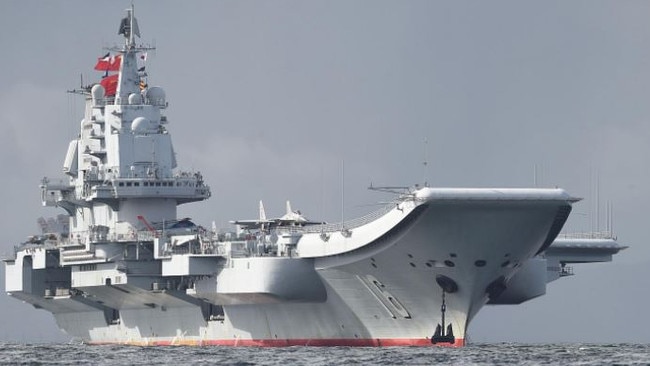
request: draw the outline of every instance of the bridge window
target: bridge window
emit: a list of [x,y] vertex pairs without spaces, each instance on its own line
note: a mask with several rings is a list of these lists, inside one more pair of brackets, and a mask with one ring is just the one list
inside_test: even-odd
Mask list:
[[94,271],[97,269],[97,265],[95,264],[83,264],[79,266],[79,271]]

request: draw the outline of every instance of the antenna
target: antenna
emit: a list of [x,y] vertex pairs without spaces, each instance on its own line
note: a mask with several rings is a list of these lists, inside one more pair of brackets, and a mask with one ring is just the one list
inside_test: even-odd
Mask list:
[[589,171],[589,190],[588,211],[589,227],[589,231],[593,233],[593,208],[592,204],[593,198],[593,168],[590,164]]
[[131,46],[135,44],[134,27],[134,5],[132,1],[131,5],[131,9],[129,15],[130,28],[129,37],[129,45]]
[[596,230],[600,232],[600,175],[598,169],[596,172],[596,225]]
[[609,233],[613,238],[614,234],[614,204],[615,203],[611,202],[608,204],[610,205],[609,214]]
[[533,179],[534,187],[537,188],[548,186],[548,182],[546,180],[549,175],[548,173],[550,169],[549,169],[548,165],[543,162],[541,163],[535,163],[533,168]]
[[611,201],[607,201],[607,226],[606,230],[608,235],[613,236],[613,204]]
[[428,141],[426,137],[425,137],[423,142],[424,146],[423,145],[424,149],[423,170],[423,179],[424,187],[428,187],[428,183],[426,178],[427,174],[428,159],[427,148]]
[[135,47],[135,36],[140,37],[140,34],[138,24],[134,14],[134,4],[132,3],[130,8],[126,9],[127,17],[123,18],[120,24],[118,34],[124,35],[127,48],[131,48]]
[[322,220],[324,216],[324,169],[322,165],[321,164],[320,171],[320,181],[321,185],[320,190],[320,219]]
[[535,163],[533,167],[533,182],[535,188],[546,187],[550,186],[547,180],[550,175],[550,167],[548,163],[543,162],[539,163]]
[[342,159],[342,163],[341,167],[342,171],[341,175],[342,179],[341,184],[341,220],[342,230],[346,229],[345,228],[345,218],[344,214],[345,202],[345,168],[344,159]]
[[605,213],[606,216],[605,221],[605,231],[606,233],[609,229],[609,202],[606,202]]
[[[345,216],[344,212],[345,206],[345,168],[344,159],[342,159],[342,171],[341,178],[342,176],[341,200],[342,198],[341,207],[341,234],[344,238],[348,238],[352,235],[352,231],[345,227]],[[324,239],[327,235],[322,233],[321,238],[326,241],[328,241]]]

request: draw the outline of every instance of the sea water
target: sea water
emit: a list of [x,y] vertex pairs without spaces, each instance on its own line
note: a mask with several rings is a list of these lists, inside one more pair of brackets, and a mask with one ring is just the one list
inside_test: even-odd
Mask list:
[[412,347],[359,348],[351,347],[298,347],[276,348],[242,347],[190,347],[180,346],[158,347],[110,346],[93,346],[81,344],[29,344],[1,343],[0,348],[0,364],[15,365],[23,364],[34,365],[184,365],[390,365],[597,365],[650,365],[650,345],[642,344],[522,344],[510,343],[488,344],[473,344],[462,348]]

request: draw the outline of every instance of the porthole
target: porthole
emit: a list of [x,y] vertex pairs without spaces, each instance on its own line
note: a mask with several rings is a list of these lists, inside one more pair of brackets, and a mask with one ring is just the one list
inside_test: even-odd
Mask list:
[[486,261],[484,260],[476,260],[474,264],[475,264],[476,267],[484,267],[486,265]]
[[444,262],[447,267],[454,267],[455,265],[455,263],[449,260],[445,260]]
[[412,262],[410,262],[410,265],[415,268],[417,266]]
[[501,267],[506,267],[510,265],[510,261],[508,260],[504,262],[501,264]]

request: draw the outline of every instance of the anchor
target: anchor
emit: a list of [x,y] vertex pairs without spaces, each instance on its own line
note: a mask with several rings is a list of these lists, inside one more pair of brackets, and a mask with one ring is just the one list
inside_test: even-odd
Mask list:
[[453,333],[452,324],[448,324],[445,332],[445,317],[446,307],[445,296],[445,292],[443,289],[442,293],[442,297],[441,314],[442,315],[441,324],[438,324],[434,333],[431,339],[431,344],[443,343],[455,344],[455,338]]
[[439,323],[431,339],[431,344],[444,343],[455,344],[455,338],[453,332],[452,325],[449,323],[445,329],[445,320],[446,304],[445,295],[447,292],[452,293],[458,291],[458,286],[456,282],[447,276],[440,275],[436,276],[436,281],[442,290],[441,319],[441,324]]

